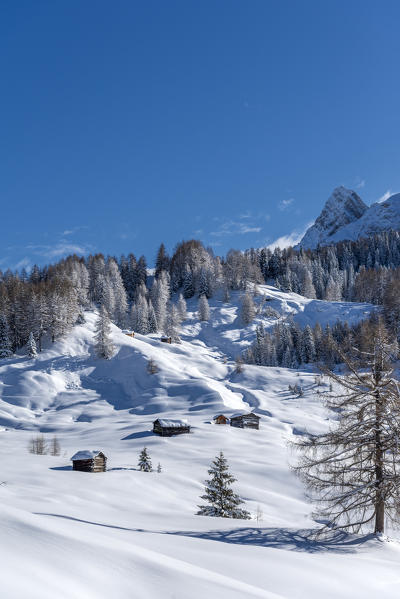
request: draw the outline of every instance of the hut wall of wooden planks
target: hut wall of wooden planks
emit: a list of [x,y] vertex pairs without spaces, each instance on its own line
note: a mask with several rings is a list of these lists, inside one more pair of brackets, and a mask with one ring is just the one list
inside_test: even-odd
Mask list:
[[186,421],[182,420],[158,419],[153,422],[153,432],[161,436],[170,436],[182,434],[186,433],[190,433],[190,425]]
[[230,423],[232,427],[246,428],[259,429],[259,423],[260,417],[253,413],[248,413],[244,414],[234,414],[230,419]]
[[229,418],[223,414],[218,414],[220,415],[216,415],[213,419],[215,423],[216,424],[221,424],[225,425],[229,424]]
[[73,470],[87,472],[106,472],[106,466],[107,458],[103,452],[95,450],[83,450],[78,452],[71,458],[73,465]]
[[161,338],[161,342],[170,344],[172,343],[172,339],[173,338],[164,336],[162,337]]

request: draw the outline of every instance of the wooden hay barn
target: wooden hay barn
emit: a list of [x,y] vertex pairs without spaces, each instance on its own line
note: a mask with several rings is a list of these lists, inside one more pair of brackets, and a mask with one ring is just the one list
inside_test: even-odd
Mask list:
[[73,455],[71,459],[73,464],[73,470],[87,472],[105,472],[107,459],[103,452],[95,450],[82,450]]
[[246,428],[259,429],[259,423],[260,417],[253,413],[249,413],[245,414],[234,414],[230,419],[230,423],[232,427]]
[[213,420],[215,424],[221,424],[225,425],[229,424],[229,418],[223,414],[219,414],[214,417]]
[[190,425],[186,421],[182,420],[158,419],[153,422],[153,432],[162,436],[170,436],[187,433],[190,433]]
[[170,344],[172,343],[172,339],[173,338],[164,336],[162,337],[161,338],[161,342]]
[[132,337],[130,338],[134,338],[135,334],[134,331],[127,329],[123,330],[122,329],[122,333],[126,335]]

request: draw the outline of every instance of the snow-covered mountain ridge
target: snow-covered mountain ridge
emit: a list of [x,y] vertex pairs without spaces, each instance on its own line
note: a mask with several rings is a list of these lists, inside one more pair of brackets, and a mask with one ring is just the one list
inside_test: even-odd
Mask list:
[[400,229],[400,194],[394,194],[385,201],[380,203],[376,203],[368,207],[354,191],[339,186],[334,191],[326,203],[320,215],[312,226],[308,229],[296,248],[314,249],[319,245],[327,245],[346,240],[355,240],[386,231]]
[[[94,353],[95,312],[85,312],[86,320],[63,339],[47,346],[35,360],[21,355],[0,362],[0,449],[2,460],[0,495],[0,523],[6,543],[0,544],[3,596],[9,599],[80,599],[137,598],[199,599],[205,596],[221,599],[290,599],[308,597],[371,599],[379,594],[384,579],[386,598],[397,597],[397,566],[400,547],[395,542],[385,545],[355,537],[331,546],[307,540],[305,530],[314,527],[302,485],[290,471],[291,456],[286,442],[307,431],[327,431],[329,416],[321,400],[330,391],[327,381],[317,388],[313,372],[245,365],[243,374],[236,373],[233,357],[253,340],[257,322],[269,328],[277,321],[258,315],[255,322],[244,328],[238,315],[239,293],[233,292],[230,304],[210,299],[211,321],[200,324],[195,315],[196,299],[188,301],[188,317],[182,327],[182,344],[164,345],[156,335],[128,337],[116,327],[111,327],[115,353],[111,360],[99,360]],[[259,520],[243,521],[196,516],[196,512],[210,460],[222,449],[238,482],[234,485],[253,515],[259,512]],[[365,304],[315,301],[262,285],[261,290],[281,317],[291,314],[300,324],[334,323],[338,318],[356,322],[373,308]],[[108,471],[101,475],[71,471],[69,456],[82,449],[100,449],[108,456]],[[212,424],[214,414],[252,409],[261,417],[260,431],[243,430]],[[152,434],[152,421],[159,416],[189,420],[193,434],[165,439]],[[29,438],[41,430],[48,440],[56,433],[63,449],[60,457],[31,455],[27,450]],[[138,453],[146,445],[155,467],[161,461],[162,473],[141,473],[136,468]],[[152,357],[159,371],[149,375],[145,366]],[[302,385],[303,398],[289,391],[288,386]]]

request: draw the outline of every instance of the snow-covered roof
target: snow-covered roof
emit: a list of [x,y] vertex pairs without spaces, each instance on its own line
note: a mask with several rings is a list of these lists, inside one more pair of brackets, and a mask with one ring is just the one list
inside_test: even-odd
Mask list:
[[71,458],[72,461],[79,460],[81,460],[92,459],[96,457],[101,453],[103,453],[99,450],[81,450],[74,454]]
[[157,419],[156,422],[157,422],[163,427],[179,427],[186,426],[188,425],[187,420],[179,420],[161,419]]
[[133,332],[133,330],[127,329],[123,329],[121,332],[125,334],[132,334]]
[[261,417],[257,415],[252,412],[248,413],[235,413],[230,416],[231,420],[232,418],[243,417],[247,417],[252,416],[258,418],[260,418]]

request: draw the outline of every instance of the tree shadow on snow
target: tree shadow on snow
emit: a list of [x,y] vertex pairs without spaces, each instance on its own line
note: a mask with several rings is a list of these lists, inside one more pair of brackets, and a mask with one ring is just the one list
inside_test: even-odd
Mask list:
[[351,535],[343,531],[332,531],[324,536],[316,536],[319,529],[313,529],[293,530],[285,528],[254,528],[250,527],[227,530],[215,530],[203,532],[195,531],[161,531],[132,528],[85,520],[61,514],[36,512],[35,515],[48,516],[70,520],[80,523],[118,530],[151,534],[162,534],[222,542],[231,544],[256,546],[268,548],[283,549],[289,551],[312,553],[323,553],[328,552],[346,554],[354,553],[370,541],[375,540],[375,536],[371,534],[362,536]]
[[372,534],[359,537],[347,533],[343,531],[331,531],[325,535],[317,535],[318,529],[293,530],[284,528],[254,528],[249,527],[237,529],[208,531],[204,532],[175,532],[167,533],[176,535],[241,545],[251,545],[270,548],[283,549],[291,551],[314,553],[328,552],[343,553],[353,553],[368,541],[374,538]]

